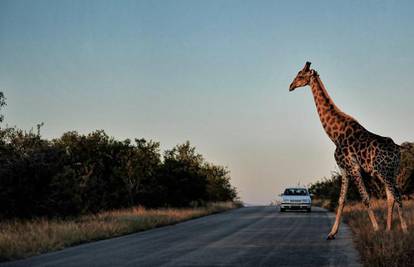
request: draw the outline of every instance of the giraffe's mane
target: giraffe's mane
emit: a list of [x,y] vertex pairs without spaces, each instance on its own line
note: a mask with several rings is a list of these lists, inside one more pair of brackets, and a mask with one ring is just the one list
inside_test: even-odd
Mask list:
[[318,82],[322,90],[326,96],[328,96],[331,101],[334,108],[338,113],[346,118],[348,118],[357,122],[358,122],[355,118],[349,115],[344,112],[337,106],[328,93],[324,85],[319,76],[320,75],[316,75],[317,82]]

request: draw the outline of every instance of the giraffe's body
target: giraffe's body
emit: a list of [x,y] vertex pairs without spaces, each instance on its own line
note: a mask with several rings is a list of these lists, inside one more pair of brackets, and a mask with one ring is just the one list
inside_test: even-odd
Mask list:
[[391,138],[387,137],[383,137],[370,132],[358,123],[355,119],[341,111],[333,102],[329,96],[320,79],[315,71],[311,79],[310,84],[319,116],[323,127],[330,138],[336,146],[335,158],[340,168],[344,168],[343,164],[347,161],[351,160],[360,167],[363,171],[372,176],[378,173],[384,176],[395,176],[399,168],[400,154],[400,150],[399,146],[395,144]]
[[383,137],[370,132],[363,127],[353,118],[340,110],[329,96],[325,88],[316,71],[310,69],[310,63],[307,62],[304,68],[300,71],[290,87],[291,91],[298,87],[310,85],[321,122],[326,133],[336,146],[335,155],[335,159],[341,171],[342,177],[342,183],[338,209],[335,223],[328,238],[333,239],[338,230],[340,219],[342,212],[348,187],[349,179],[353,180],[357,186],[362,198],[363,202],[368,209],[369,216],[375,230],[378,230],[378,225],[373,212],[370,206],[368,194],[362,179],[362,172],[366,173],[384,183],[386,190],[388,202],[388,208],[387,229],[390,230],[391,226],[393,205],[396,200],[401,222],[402,229],[406,232],[406,225],[402,215],[402,206],[400,193],[396,185],[396,177],[398,174],[400,162],[400,147],[394,143],[392,139],[387,137]]

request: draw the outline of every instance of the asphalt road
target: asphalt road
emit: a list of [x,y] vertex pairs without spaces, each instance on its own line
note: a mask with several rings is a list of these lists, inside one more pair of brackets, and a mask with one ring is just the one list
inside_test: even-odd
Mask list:
[[152,266],[293,266],[360,266],[357,253],[353,247],[349,229],[343,223],[336,239],[328,242],[326,238],[334,215],[318,208],[314,208],[312,213],[298,212],[279,213],[277,207],[262,207],[242,208],[181,223],[148,231],[82,245],[34,257],[24,260],[7,263],[3,266]]

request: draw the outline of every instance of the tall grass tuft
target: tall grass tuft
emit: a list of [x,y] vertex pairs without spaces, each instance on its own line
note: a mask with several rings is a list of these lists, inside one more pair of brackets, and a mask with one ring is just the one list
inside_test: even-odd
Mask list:
[[394,210],[393,225],[392,231],[388,232],[385,231],[386,226],[387,206],[385,200],[373,200],[372,204],[381,228],[377,233],[373,231],[365,206],[360,203],[356,203],[345,206],[344,211],[344,220],[350,227],[354,234],[354,240],[361,255],[364,266],[394,267],[414,266],[414,201],[404,201],[404,207],[405,217],[407,221],[409,233],[405,234],[401,231],[400,224],[396,210]]
[[211,203],[204,207],[176,209],[172,208],[158,209],[147,209],[142,207],[138,207],[104,212],[93,215],[87,215],[71,219],[51,219],[41,218],[29,220],[12,220],[0,222],[0,261],[15,260],[51,251],[58,250],[70,246],[91,241],[113,237],[145,230],[166,225],[174,224],[182,221],[215,213],[238,207],[238,203],[228,202],[220,202],[218,203]]

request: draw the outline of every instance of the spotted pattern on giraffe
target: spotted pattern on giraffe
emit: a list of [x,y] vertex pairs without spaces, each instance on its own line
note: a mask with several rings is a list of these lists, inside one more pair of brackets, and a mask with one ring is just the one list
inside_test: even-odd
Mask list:
[[345,202],[348,185],[348,180],[352,180],[357,187],[361,196],[362,200],[366,207],[374,230],[378,230],[378,224],[374,214],[370,206],[370,199],[361,176],[363,172],[369,175],[373,179],[378,179],[384,184],[387,195],[388,214],[387,217],[387,230],[391,230],[392,214],[395,201],[396,202],[402,230],[407,233],[407,228],[403,214],[402,207],[401,193],[396,185],[397,176],[401,175],[400,170],[401,147],[394,143],[391,138],[377,135],[367,130],[355,119],[338,108],[329,95],[317,72],[310,68],[311,62],[306,62],[305,66],[297,75],[289,87],[289,91],[293,91],[297,88],[309,85],[311,88],[318,115],[319,115],[322,126],[328,136],[336,146],[334,157],[341,171],[342,177],[342,183],[336,219],[328,238],[333,240],[338,230],[343,207]]

